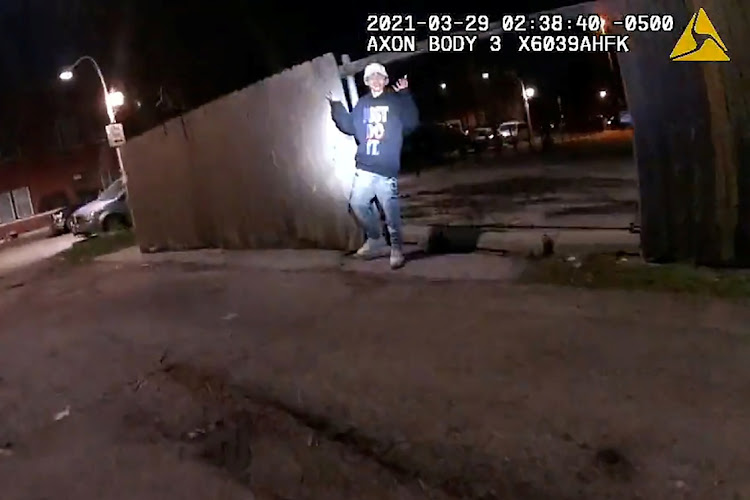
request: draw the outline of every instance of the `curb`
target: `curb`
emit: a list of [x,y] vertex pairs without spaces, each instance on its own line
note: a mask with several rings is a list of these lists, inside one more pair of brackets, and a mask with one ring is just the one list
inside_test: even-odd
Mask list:
[[585,253],[608,253],[613,252],[640,253],[640,236],[625,230],[602,229],[588,230],[559,228],[551,229],[509,229],[505,231],[469,226],[434,225],[430,226],[406,225],[403,229],[405,243],[418,245],[429,252],[442,253],[462,253],[479,250],[527,255],[531,253],[542,253],[545,235],[553,241],[555,252],[564,254]]

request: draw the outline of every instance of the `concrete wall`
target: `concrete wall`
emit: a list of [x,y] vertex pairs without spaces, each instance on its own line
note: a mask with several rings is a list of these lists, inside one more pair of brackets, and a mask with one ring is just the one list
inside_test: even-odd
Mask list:
[[143,250],[174,250],[205,247],[246,248],[313,246],[323,248],[351,250],[360,242],[360,232],[347,210],[354,165],[355,141],[340,133],[331,121],[329,105],[325,97],[328,91],[343,100],[343,89],[335,58],[328,54],[223,97],[154,129],[128,142],[123,149],[129,201],[134,219],[138,243]]

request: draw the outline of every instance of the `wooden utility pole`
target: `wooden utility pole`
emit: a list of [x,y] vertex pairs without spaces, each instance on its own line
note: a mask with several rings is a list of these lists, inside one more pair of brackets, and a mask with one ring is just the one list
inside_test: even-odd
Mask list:
[[706,86],[711,134],[710,141],[712,151],[714,212],[716,241],[707,257],[722,264],[750,265],[750,54],[747,49],[750,45],[750,35],[747,30],[750,25],[750,6],[746,0],[706,0],[699,3],[695,0],[686,0],[687,7],[696,13],[702,6],[728,49],[730,62],[701,64],[702,76]]
[[[673,14],[676,26],[672,32],[632,35],[630,41],[631,52],[617,55],[635,128],[635,154],[639,177],[641,208],[641,242],[643,255],[648,260],[658,262],[686,261],[707,265],[747,264],[750,251],[750,171],[748,92],[748,57],[744,47],[748,47],[748,7],[743,0],[712,0],[700,3],[696,0],[624,0],[615,4],[620,13]],[[669,55],[693,14],[704,7],[730,52],[731,62],[670,62]]]

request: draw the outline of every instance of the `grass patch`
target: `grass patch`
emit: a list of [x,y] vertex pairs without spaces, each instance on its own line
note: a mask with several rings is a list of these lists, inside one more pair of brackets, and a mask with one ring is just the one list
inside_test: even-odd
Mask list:
[[61,258],[68,263],[73,264],[79,264],[89,262],[97,257],[115,252],[136,245],[134,232],[130,230],[124,230],[88,238],[74,243],[71,247],[60,254]]
[[596,254],[573,260],[553,258],[530,262],[521,278],[522,283],[539,283],[597,289],[618,289],[695,294],[726,298],[739,298],[750,297],[750,274],[742,271],[718,270],[699,268],[684,264],[652,265],[646,264],[638,258],[620,258],[614,255]]

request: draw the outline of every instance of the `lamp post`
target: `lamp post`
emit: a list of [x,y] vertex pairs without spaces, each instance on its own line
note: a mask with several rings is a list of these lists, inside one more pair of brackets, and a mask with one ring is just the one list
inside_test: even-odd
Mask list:
[[533,132],[531,119],[530,112],[529,100],[533,98],[536,94],[535,88],[531,87],[526,87],[523,81],[519,79],[521,85],[522,95],[523,97],[529,135],[529,139],[530,147],[533,147]]
[[602,109],[602,117],[603,127],[606,131],[607,126],[610,122],[604,114],[609,111],[606,101],[608,94],[607,90],[601,89],[598,93],[600,99],[603,103],[601,107]]
[[[74,75],[73,71],[80,63],[87,61],[91,63],[96,71],[102,87],[103,96],[110,125],[116,123],[115,116],[115,109],[124,103],[124,95],[118,91],[109,91],[105,80],[101,70],[98,64],[94,58],[85,54],[79,58],[71,65],[67,67],[59,74],[59,78],[64,81],[71,81]],[[125,180],[125,172],[120,148],[118,145],[115,150],[118,163],[118,167],[123,180]]]

